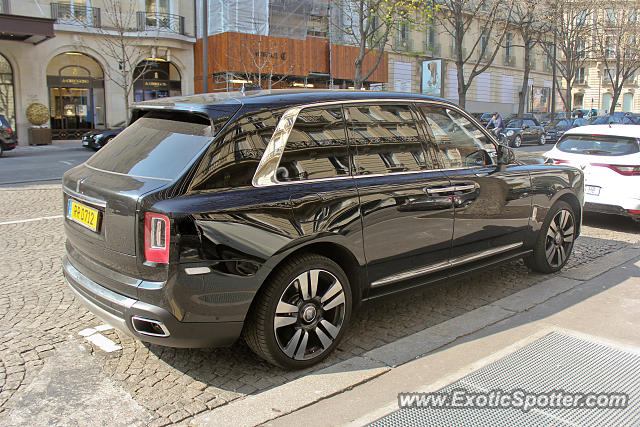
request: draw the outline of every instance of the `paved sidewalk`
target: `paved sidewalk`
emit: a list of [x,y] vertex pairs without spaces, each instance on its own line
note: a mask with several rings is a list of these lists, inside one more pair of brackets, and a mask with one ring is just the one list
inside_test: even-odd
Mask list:
[[[270,422],[264,412],[261,420],[256,413],[265,410],[258,406],[248,417],[235,419],[241,421],[239,425],[255,424],[260,422],[275,426],[297,425],[314,426],[341,425],[366,425],[398,409],[397,394],[403,392],[434,392],[487,365],[551,333],[558,333],[640,356],[640,249],[632,248],[554,277],[489,305],[365,354],[362,360],[370,365],[377,360],[379,372],[377,377],[345,390],[285,415],[272,414]],[[278,408],[279,395],[288,394],[276,389],[265,393],[261,401],[273,401],[271,407]],[[232,404],[202,420],[212,424],[218,424],[224,411],[231,411]],[[630,414],[629,424],[639,424],[640,415]],[[589,391],[597,391],[599,383],[595,383]],[[553,422],[562,425],[562,418]],[[513,372],[514,378],[522,372]]]

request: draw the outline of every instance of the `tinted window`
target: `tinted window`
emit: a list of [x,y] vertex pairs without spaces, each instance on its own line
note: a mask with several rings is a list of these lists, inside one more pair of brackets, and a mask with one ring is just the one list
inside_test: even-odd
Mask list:
[[483,164],[491,164],[491,157],[495,155],[495,147],[478,127],[457,111],[441,107],[429,106],[419,107],[424,115],[427,123],[429,136],[438,149],[438,157],[443,168],[454,168],[478,165],[478,160],[482,160]]
[[198,118],[197,122],[191,122],[156,118],[151,115],[138,119],[93,156],[87,162],[90,166],[106,171],[153,178],[175,179],[187,165],[212,139],[211,126],[206,119]]
[[423,148],[415,116],[408,105],[361,105],[344,107],[347,121],[347,131],[356,169],[355,174],[359,175],[403,171],[414,171],[424,169],[433,169],[437,167],[433,158],[427,156]]
[[299,114],[288,138],[276,175],[279,181],[290,181],[336,177],[350,175],[350,165],[341,107],[325,108],[304,109]]
[[193,189],[206,189],[223,188],[250,185],[257,166],[280,118],[282,111],[265,111],[248,115],[236,120],[219,135],[216,142],[204,156],[193,183]]
[[638,144],[638,140],[634,138],[612,136],[596,135],[565,135],[556,146],[560,151],[577,154],[583,154],[615,156],[631,154],[639,152]]
[[516,120],[510,120],[506,125],[507,128],[521,128],[523,123],[523,121],[519,119],[514,119]]
[[530,126],[528,127],[532,127],[537,126],[535,122],[533,120],[527,119],[525,121],[524,119],[524,124]]
[[10,125],[6,119],[4,115],[0,115],[0,127],[3,127],[10,128]]

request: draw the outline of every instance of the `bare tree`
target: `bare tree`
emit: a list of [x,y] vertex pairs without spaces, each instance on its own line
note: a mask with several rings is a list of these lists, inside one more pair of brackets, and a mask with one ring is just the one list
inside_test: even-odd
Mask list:
[[[508,22],[512,12],[513,4],[512,0],[442,0],[440,6],[443,17],[442,24],[445,32],[452,36],[454,59],[457,71],[458,95],[458,104],[464,108],[466,104],[466,94],[474,79],[488,69],[492,64],[501,48],[509,27]],[[469,69],[465,78],[465,68]],[[470,46],[468,52],[465,46]]]
[[545,0],[515,0],[511,18],[511,22],[510,26],[519,34],[522,41],[522,45],[513,45],[523,47],[524,59],[524,69],[521,87],[519,93],[518,116],[524,115],[526,97],[528,89],[529,78],[532,66],[532,56],[534,53],[534,48],[541,42],[546,40],[547,34],[546,30],[549,29],[547,3]]
[[151,53],[152,49],[148,45],[144,46],[141,42],[137,30],[137,1],[103,0],[104,9],[102,25],[95,27],[92,22],[82,21],[97,38],[97,50],[107,59],[104,70],[106,77],[122,90],[126,112],[127,122],[130,114],[129,108],[131,95],[135,82],[144,75],[149,66],[147,61],[139,62],[140,58]]
[[[361,88],[364,82],[375,72],[379,65],[392,35],[398,29],[400,24],[418,24],[432,20],[434,9],[433,2],[426,0],[330,0],[331,14],[330,30],[338,35],[339,39],[350,45],[355,45],[358,49],[355,61],[354,86],[356,90]],[[370,55],[374,58],[372,65],[365,67],[365,58]]]
[[270,89],[275,85],[286,79],[293,72],[294,64],[289,65],[284,71],[278,63],[280,61],[284,63],[285,58],[280,57],[283,50],[280,42],[276,39],[263,35],[261,31],[258,31],[259,24],[255,23],[255,40],[244,45],[241,51],[234,53],[227,53],[226,57],[230,64],[234,67],[240,64],[242,71],[231,72],[227,74],[227,78],[247,80],[262,88],[264,83],[266,89]]
[[632,80],[635,74],[640,68],[640,23],[638,19],[638,9],[640,5],[640,1],[626,1],[622,3],[612,3],[600,11],[601,15],[595,30],[594,45],[594,52],[597,59],[603,63],[603,76],[612,86],[612,101],[609,113],[613,114],[618,101],[623,89],[624,84]]
[[[566,112],[572,112],[572,89],[580,69],[588,62],[592,46],[584,41],[593,33],[596,4],[593,0],[577,0],[575,1],[557,1],[551,5],[549,19],[552,24],[550,31],[554,33],[556,54],[554,56],[554,45],[547,43],[542,44],[546,54],[551,58],[555,57],[555,65],[558,72],[556,79],[556,87],[561,88],[558,92],[563,102]],[[562,87],[559,83],[559,79],[563,80],[566,86]]]

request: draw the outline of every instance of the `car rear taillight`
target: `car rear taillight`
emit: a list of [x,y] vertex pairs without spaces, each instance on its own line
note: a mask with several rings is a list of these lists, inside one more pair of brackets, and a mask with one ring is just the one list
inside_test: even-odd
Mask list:
[[629,209],[628,212],[633,215],[640,215],[640,210],[637,210]]
[[8,127],[6,130],[7,133],[10,134],[13,132],[12,128]]
[[145,215],[144,241],[145,251],[145,257],[146,261],[158,263],[168,263],[169,257],[169,243],[170,239],[169,220],[167,216],[160,214],[147,212]]
[[566,160],[554,159],[550,159],[553,163],[554,164],[567,164],[570,162]]
[[606,167],[622,175],[627,176],[640,176],[640,166],[615,165],[596,163],[592,163],[591,166]]

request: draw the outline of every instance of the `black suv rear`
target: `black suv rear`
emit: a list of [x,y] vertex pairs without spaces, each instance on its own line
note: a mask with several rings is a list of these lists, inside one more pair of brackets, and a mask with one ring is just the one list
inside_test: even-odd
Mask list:
[[301,368],[322,360],[337,346],[348,324],[352,310],[363,301],[441,281],[508,259],[525,256],[528,266],[542,272],[558,271],[566,262],[580,228],[583,180],[580,170],[563,166],[518,164],[509,148],[500,145],[464,111],[444,100],[416,95],[344,91],[265,91],[238,97],[222,94],[174,98],[137,105],[130,125],[84,164],[69,170],[63,178],[67,254],[63,263],[65,277],[78,297],[103,319],[145,341],[169,346],[194,347],[228,345],[241,336],[259,356],[282,367]]

